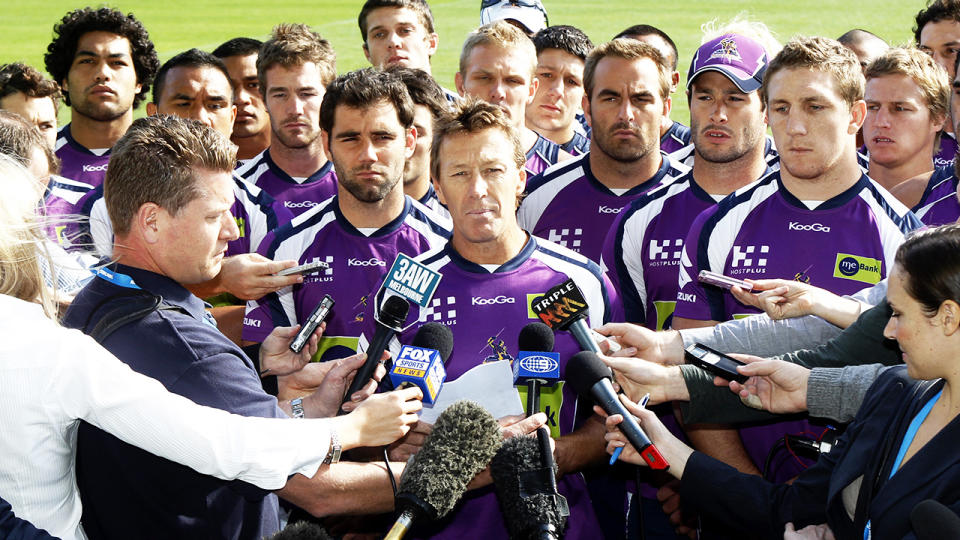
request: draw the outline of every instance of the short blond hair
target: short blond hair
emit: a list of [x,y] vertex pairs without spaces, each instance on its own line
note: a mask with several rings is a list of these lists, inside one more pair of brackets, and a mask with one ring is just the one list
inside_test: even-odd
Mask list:
[[943,120],[949,113],[951,86],[949,77],[943,67],[936,63],[931,56],[913,47],[897,47],[892,48],[869,64],[866,69],[864,74],[867,81],[873,78],[891,75],[905,75],[915,82],[920,89],[932,118]]
[[476,133],[490,129],[496,129],[501,130],[513,146],[513,160],[519,170],[523,170],[527,159],[518,133],[500,108],[474,97],[465,97],[457,102],[449,112],[443,114],[435,121],[431,151],[431,174],[435,180],[439,180],[440,162],[440,147],[445,138],[468,133]]
[[314,62],[320,69],[322,86],[326,87],[336,76],[336,54],[330,42],[312,30],[305,24],[283,23],[274,27],[271,37],[261,47],[256,61],[257,73],[261,95],[267,95],[266,73],[272,66],[279,65],[287,68],[301,66],[308,62]]
[[761,88],[761,93],[765,106],[769,101],[769,85],[777,72],[787,69],[810,69],[824,72],[833,76],[842,99],[850,106],[863,99],[865,82],[858,58],[851,51],[836,40],[822,37],[810,37],[800,36],[790,40],[770,63],[767,68]]
[[503,49],[511,49],[516,48],[526,52],[530,62],[529,70],[530,78],[535,76],[537,64],[537,52],[534,43],[523,31],[504,20],[498,20],[479,27],[468,35],[463,45],[459,60],[459,72],[465,76],[467,71],[467,62],[473,49],[479,46],[497,47]]
[[594,84],[595,72],[600,60],[610,57],[632,60],[647,58],[651,59],[657,66],[661,100],[666,100],[670,94],[673,70],[666,57],[661,53],[659,49],[647,43],[632,39],[615,39],[600,45],[593,49],[585,61],[584,74],[584,86],[588,99],[592,99]]
[[115,235],[120,236],[129,232],[134,217],[142,205],[149,202],[156,204],[172,215],[176,215],[179,211],[203,193],[196,182],[195,171],[202,170],[232,173],[236,160],[237,148],[224,135],[197,121],[166,115],[155,115],[136,120],[121,139],[113,147],[104,182],[104,198]]

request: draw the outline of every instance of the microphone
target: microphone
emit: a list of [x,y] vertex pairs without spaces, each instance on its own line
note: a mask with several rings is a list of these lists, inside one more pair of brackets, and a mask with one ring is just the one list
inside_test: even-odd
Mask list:
[[376,320],[376,329],[367,352],[367,357],[365,362],[358,370],[346,394],[343,402],[346,403],[352,395],[364,387],[373,376],[383,352],[387,347],[394,335],[402,331],[402,326],[408,314],[409,308],[409,302],[402,297],[391,295],[385,301]]
[[554,333],[546,324],[539,322],[532,322],[522,328],[518,337],[519,351],[517,359],[513,362],[514,384],[519,385],[526,384],[528,388],[527,401],[527,410],[528,416],[539,411],[539,394],[541,385],[553,385],[560,379],[559,364],[559,355],[552,352],[554,347]]
[[553,330],[565,330],[571,332],[583,351],[590,351],[598,354],[602,352],[592,336],[592,332],[587,323],[588,308],[585,298],[573,280],[569,280],[547,291],[544,295],[533,300],[530,307],[540,320]]
[[554,540],[560,538],[565,527],[569,511],[566,499],[556,491],[555,477],[556,471],[555,466],[546,467],[541,461],[541,452],[537,441],[528,436],[516,436],[506,440],[491,462],[491,473],[494,485],[511,539],[531,539]]
[[915,505],[910,514],[910,521],[913,530],[919,540],[940,540],[960,538],[960,517],[944,504],[932,499],[927,499]]
[[406,345],[402,346],[396,360],[390,369],[389,378],[392,387],[399,387],[404,384],[419,386],[423,395],[423,404],[434,404],[439,393],[446,376],[444,364],[449,357],[453,347],[453,333],[447,326],[432,322],[421,326],[413,340],[414,346]]
[[470,480],[485,468],[501,445],[500,426],[488,411],[474,402],[462,400],[456,402],[441,413],[420,451],[413,456],[401,479],[396,499],[396,506],[402,512],[385,538],[389,540],[399,540],[409,531],[415,519],[425,518],[431,520],[440,519],[452,510],[464,492]]
[[611,383],[611,370],[592,352],[584,351],[572,356],[566,367],[566,381],[574,387],[580,395],[592,397],[608,415],[621,414],[624,419],[619,428],[652,469],[665,470],[670,467],[633,417],[625,408],[618,398]]
[[[453,347],[453,338],[452,331],[445,325],[435,322],[427,322],[419,328],[412,341],[412,346],[424,349],[429,349],[438,352],[443,365],[449,360]],[[425,396],[429,393],[423,387],[415,381],[394,381],[395,368],[388,359],[387,368],[390,376],[386,379],[382,380],[379,388],[388,392],[404,382],[408,382],[419,385]],[[437,386],[436,392],[439,393],[441,387]],[[444,381],[445,379],[445,368],[444,370]]]

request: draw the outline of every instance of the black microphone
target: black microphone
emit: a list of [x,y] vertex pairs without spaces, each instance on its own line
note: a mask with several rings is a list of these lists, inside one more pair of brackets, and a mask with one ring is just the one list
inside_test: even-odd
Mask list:
[[441,413],[419,452],[413,456],[401,479],[395,503],[401,514],[385,538],[389,540],[399,540],[409,531],[415,519],[439,520],[452,510],[464,492],[470,480],[485,468],[501,445],[500,425],[484,408],[473,402],[463,400],[456,402]]
[[380,310],[379,317],[376,321],[376,329],[368,348],[366,361],[357,371],[342,403],[349,401],[351,396],[362,388],[372,379],[377,366],[381,363],[380,360],[390,341],[396,334],[402,331],[402,326],[407,317],[410,306],[408,301],[401,297],[393,295],[387,298]]
[[535,298],[531,304],[532,311],[549,327],[554,330],[565,330],[570,332],[584,351],[590,351],[598,354],[602,352],[592,336],[592,332],[586,321],[588,313],[588,306],[582,293],[571,278],[570,280],[550,289],[541,297]]
[[540,447],[532,437],[516,436],[505,441],[491,462],[491,473],[498,498],[505,520],[510,538],[514,540],[521,539],[554,540],[561,537],[569,514],[566,499],[556,492],[555,478],[556,466],[547,467],[542,463]]
[[[415,347],[434,350],[438,352],[440,356],[441,363],[445,365],[451,356],[453,348],[453,334],[449,327],[440,323],[434,322],[428,322],[420,327],[414,337],[411,345]],[[380,383],[379,390],[386,391],[392,390],[398,386],[394,383],[392,374],[394,366],[393,359],[390,359],[386,365],[389,376],[384,378]]]
[[440,354],[442,360],[444,364],[449,360],[454,346],[454,341],[452,332],[449,327],[443,324],[435,322],[429,322],[422,325],[417,331],[412,341],[412,345],[418,347],[437,350]]
[[623,422],[618,426],[630,443],[640,454],[652,469],[666,470],[670,467],[637,422],[620,401],[611,384],[611,371],[594,352],[584,351],[573,356],[567,364],[565,380],[582,396],[591,396],[608,415],[618,414],[623,416]]
[[914,532],[919,540],[939,540],[960,539],[960,517],[948,507],[934,499],[927,499],[917,504],[910,513],[910,521]]

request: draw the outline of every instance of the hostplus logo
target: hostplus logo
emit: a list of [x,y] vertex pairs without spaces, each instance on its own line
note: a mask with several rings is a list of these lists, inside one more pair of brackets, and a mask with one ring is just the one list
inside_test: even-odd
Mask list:
[[547,239],[562,246],[573,250],[579,252],[581,245],[581,239],[583,232],[582,228],[571,229],[567,228],[561,229],[549,229]]
[[302,261],[301,264],[305,264],[322,261],[328,265],[329,267],[318,272],[304,275],[304,283],[311,283],[328,282],[333,281],[334,267],[334,256],[322,256],[320,257],[314,257],[308,260]]
[[654,239],[650,241],[649,245],[648,258],[650,266],[671,266],[679,264],[682,252],[683,243],[683,239],[679,239],[658,241]]
[[453,295],[446,297],[435,297],[431,300],[430,304],[424,311],[420,321],[431,322],[439,322],[446,325],[455,325],[457,313],[456,310],[456,299]]
[[731,265],[732,269],[730,274],[741,274],[766,267],[768,261],[767,257],[771,248],[767,245],[753,245],[743,246],[735,245],[733,248],[733,255]]

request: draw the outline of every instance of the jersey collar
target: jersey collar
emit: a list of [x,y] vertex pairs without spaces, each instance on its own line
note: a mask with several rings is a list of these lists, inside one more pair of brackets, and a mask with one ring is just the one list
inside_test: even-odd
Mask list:
[[327,161],[315,172],[301,182],[296,181],[293,177],[284,171],[275,163],[270,154],[268,147],[263,153],[265,162],[273,174],[282,180],[289,183],[297,185],[306,185],[320,180],[329,174],[333,167],[332,161]]
[[408,196],[404,195],[404,207],[400,214],[395,218],[380,228],[372,234],[368,236],[359,231],[343,214],[340,208],[339,201],[339,195],[336,195],[331,202],[335,217],[342,228],[351,235],[358,236],[364,238],[382,237],[392,233],[401,228],[412,208],[412,199]]
[[527,234],[527,241],[518,253],[512,258],[498,267],[495,271],[491,272],[482,266],[466,259],[455,250],[452,241],[448,241],[444,248],[445,253],[455,265],[467,272],[479,274],[489,274],[494,273],[499,274],[512,272],[520,268],[533,254],[537,248],[536,237]]

